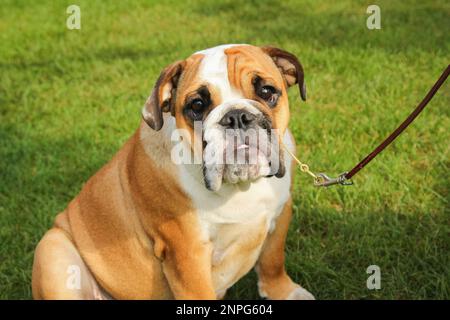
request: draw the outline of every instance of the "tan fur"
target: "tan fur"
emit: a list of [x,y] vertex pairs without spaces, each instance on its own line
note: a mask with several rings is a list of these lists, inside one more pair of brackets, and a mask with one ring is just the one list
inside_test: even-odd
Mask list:
[[[291,214],[291,199],[285,206],[277,221],[274,231],[270,235],[265,228],[267,221],[262,221],[251,229],[241,229],[234,225],[224,226],[218,235],[229,240],[226,260],[215,259],[212,241],[203,237],[194,205],[180,186],[174,165],[170,160],[170,145],[142,122],[141,126],[109,163],[88,180],[79,194],[56,219],[53,228],[46,233],[36,249],[33,270],[32,288],[34,299],[171,299],[210,299],[221,298],[225,292],[214,292],[218,281],[217,275],[239,263],[234,282],[250,270],[254,263],[250,257],[261,251],[257,266],[261,289],[270,299],[286,298],[296,286],[284,271],[284,245]],[[275,110],[266,110],[274,118],[275,127],[286,131],[289,115],[286,86],[274,62],[259,48],[247,46],[227,49],[229,81],[249,99],[256,99],[250,91],[249,71],[257,72],[282,87],[281,106]],[[182,62],[183,73],[178,82],[177,99],[174,112],[177,127],[187,129],[193,134],[192,128],[183,116],[181,110],[185,96],[200,85],[197,75],[202,55],[196,54]],[[73,265],[80,267],[82,281],[80,289],[67,288],[68,268]],[[233,245],[232,241],[248,230],[247,243]],[[220,94],[210,87],[214,106],[220,103]],[[158,91],[159,101],[165,98],[165,92]]]

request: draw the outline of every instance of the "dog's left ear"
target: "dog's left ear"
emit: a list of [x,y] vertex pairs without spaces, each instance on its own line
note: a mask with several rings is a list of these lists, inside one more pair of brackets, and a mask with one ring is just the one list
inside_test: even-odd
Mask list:
[[306,88],[304,80],[304,73],[303,68],[300,62],[296,56],[288,52],[278,48],[270,46],[265,46],[260,48],[272,58],[274,62],[282,74],[288,86],[289,87],[297,83],[299,87],[300,95],[303,101],[307,100],[306,99]]
[[161,73],[151,93],[146,102],[142,111],[142,115],[145,122],[153,129],[157,131],[161,129],[164,123],[163,119],[162,112],[171,112],[174,116],[175,102],[174,100],[179,78],[185,66],[185,61],[177,61],[164,69]]

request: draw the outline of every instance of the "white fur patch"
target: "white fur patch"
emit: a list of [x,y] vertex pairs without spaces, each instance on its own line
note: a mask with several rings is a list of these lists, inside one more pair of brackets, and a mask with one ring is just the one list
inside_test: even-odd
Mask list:
[[226,113],[232,109],[244,109],[249,112],[256,115],[261,113],[254,105],[254,101],[247,99],[232,99],[228,100],[215,108],[210,112],[204,122],[204,128],[206,129],[211,127],[217,124],[223,117]]
[[291,292],[286,299],[287,300],[315,300],[315,298],[310,292],[305,289],[301,287],[298,287]]
[[[270,232],[275,226],[276,220],[290,196],[291,172],[291,159],[285,154],[286,173],[283,178],[272,177],[268,178],[261,178],[250,184],[248,190],[242,190],[238,185],[224,184],[218,192],[212,192],[206,189],[203,180],[201,165],[179,165],[180,182],[184,190],[191,198],[197,211],[202,232],[202,237],[205,242],[211,241],[213,245],[213,254],[212,261],[215,265],[213,269],[213,281],[216,291],[222,291],[228,289],[242,276],[246,274],[255,264],[258,258],[264,241],[251,253],[239,260],[234,256],[229,257],[226,253],[233,252],[240,247],[245,246],[247,238],[261,232],[261,225],[265,226],[265,232]],[[293,145],[287,130],[283,140],[286,145]]]
[[[225,167],[222,161],[227,148],[229,153],[231,145],[227,144],[227,142],[225,130],[219,122],[230,110],[244,110],[255,115],[262,115],[261,111],[254,106],[254,101],[246,99],[232,99],[214,108],[205,120],[203,127],[203,139],[207,144],[204,153],[205,178],[208,180],[211,190],[216,190],[220,188],[224,177],[229,183],[239,178],[232,172],[223,169],[227,167]],[[251,179],[255,176],[267,176],[270,172],[269,161],[264,154],[255,149],[252,153],[253,164],[259,164],[246,167],[248,171],[244,180]],[[266,131],[261,129],[261,144],[263,136],[267,139]],[[254,131],[254,139],[256,142],[258,132]]]
[[244,97],[232,87],[231,87],[228,76],[227,55],[225,54],[225,50],[234,46],[241,46],[234,44],[230,44],[226,45],[223,45],[196,52],[198,54],[203,54],[204,56],[199,69],[199,78],[216,87],[221,95],[221,101],[228,101],[232,99],[239,99]]

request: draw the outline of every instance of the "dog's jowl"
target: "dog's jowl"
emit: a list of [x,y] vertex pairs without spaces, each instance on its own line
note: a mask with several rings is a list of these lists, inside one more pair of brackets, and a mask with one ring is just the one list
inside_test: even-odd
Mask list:
[[[228,289],[254,267],[258,275],[258,288],[261,296],[273,299],[313,299],[312,295],[288,276],[284,266],[284,245],[291,217],[291,188],[293,164],[279,147],[282,143],[295,152],[295,142],[288,129],[289,111],[287,89],[298,84],[301,98],[306,99],[303,69],[297,58],[292,54],[277,48],[246,45],[223,45],[195,53],[186,59],[175,62],[162,71],[142,110],[143,120],[136,131],[109,163],[88,180],[80,192],[56,218],[54,225],[44,236],[36,248],[32,280],[33,296],[37,299],[212,299],[224,297]],[[183,161],[178,161],[175,146],[184,152]]]

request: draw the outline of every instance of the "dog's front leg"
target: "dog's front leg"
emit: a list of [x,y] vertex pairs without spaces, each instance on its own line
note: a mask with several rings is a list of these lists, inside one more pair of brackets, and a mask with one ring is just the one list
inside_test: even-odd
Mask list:
[[192,224],[176,220],[172,220],[164,224],[162,229],[163,233],[161,236],[162,241],[159,249],[163,260],[163,271],[165,275],[175,299],[216,299],[215,291],[213,286],[211,268],[211,261],[212,247],[210,243],[202,240],[198,231]]
[[259,291],[261,296],[271,299],[283,299],[306,300],[314,299],[313,295],[299,285],[292,281],[286,272],[285,267],[285,256],[284,252],[287,233],[292,214],[292,200],[289,199],[280,215],[277,219],[275,229],[270,233],[265,241],[262,251],[257,263],[256,268],[259,280],[258,285]]

